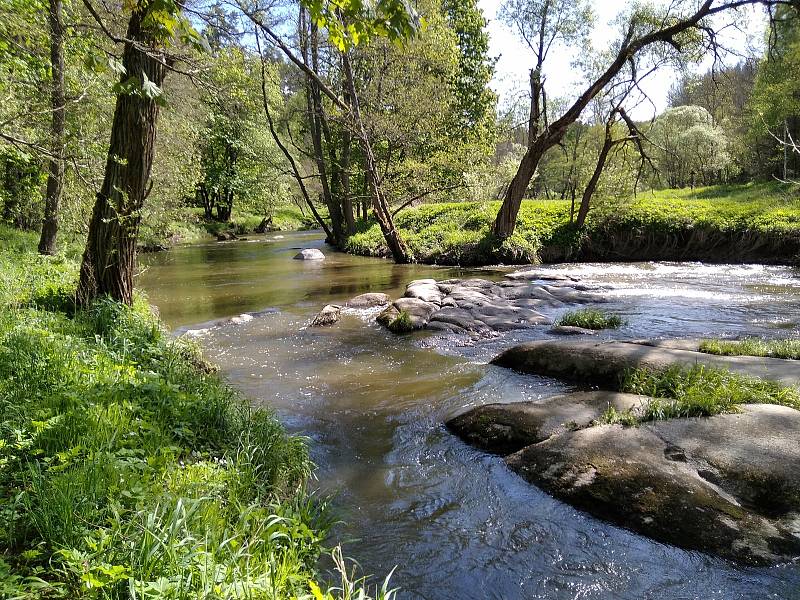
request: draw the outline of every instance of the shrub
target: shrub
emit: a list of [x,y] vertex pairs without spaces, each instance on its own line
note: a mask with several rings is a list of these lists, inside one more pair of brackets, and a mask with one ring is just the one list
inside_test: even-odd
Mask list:
[[414,329],[409,313],[406,311],[401,311],[393,320],[388,323],[387,328],[392,332],[396,334],[403,334],[412,332]]

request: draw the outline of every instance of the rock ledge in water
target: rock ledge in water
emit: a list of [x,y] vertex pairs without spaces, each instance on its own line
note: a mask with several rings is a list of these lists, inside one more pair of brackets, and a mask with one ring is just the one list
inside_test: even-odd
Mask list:
[[493,364],[523,372],[557,377],[595,384],[618,385],[621,375],[628,369],[641,367],[659,371],[675,364],[689,367],[699,364],[709,367],[728,369],[736,373],[773,380],[786,385],[800,385],[800,370],[796,361],[780,359],[744,356],[719,356],[683,349],[690,346],[699,347],[699,342],[682,341],[674,344],[664,342],[571,340],[567,341],[540,341],[523,344],[510,348],[492,360]]
[[405,296],[395,301],[379,320],[381,324],[391,323],[402,313],[407,314],[411,329],[427,329],[464,334],[476,337],[491,337],[500,332],[536,326],[550,323],[550,319],[535,309],[542,307],[558,307],[569,304],[605,301],[603,297],[570,280],[557,280],[546,283],[510,278],[505,281],[497,282],[481,279],[454,279],[439,281],[432,279],[414,280],[407,285]]
[[568,394],[542,402],[482,406],[450,420],[447,426],[465,440],[481,448],[507,456],[506,465],[529,482],[580,509],[661,542],[705,552],[746,563],[763,564],[793,560],[800,556],[800,449],[800,411],[775,405],[744,405],[742,413],[654,422],[631,428],[591,423],[607,404],[620,409],[636,406],[643,398],[605,392]]
[[293,258],[297,260],[323,260],[327,257],[318,249],[310,248],[312,249],[303,249],[296,255]]

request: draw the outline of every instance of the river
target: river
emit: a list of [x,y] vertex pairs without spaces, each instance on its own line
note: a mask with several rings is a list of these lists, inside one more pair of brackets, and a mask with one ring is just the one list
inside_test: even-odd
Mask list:
[[[426,333],[395,337],[369,321],[368,313],[348,313],[332,328],[305,327],[321,306],[369,291],[384,291],[398,297],[411,279],[475,276],[500,279],[508,269],[469,270],[419,265],[395,265],[390,262],[335,253],[326,248],[317,232],[268,234],[248,241],[179,247],[147,258],[139,282],[171,328],[198,336],[209,359],[218,364],[226,378],[258,405],[272,407],[291,430],[310,437],[319,490],[335,494],[334,508],[343,522],[334,532],[348,555],[358,560],[365,573],[383,576],[397,565],[391,584],[402,589],[399,598],[428,599],[728,599],[800,598],[800,565],[747,569],[701,554],[663,545],[592,518],[544,494],[509,471],[500,458],[474,450],[449,433],[441,423],[466,408],[490,402],[506,402],[547,397],[571,388],[552,379],[521,375],[486,364],[494,354],[518,341],[548,337],[543,327],[475,343]],[[609,335],[622,338],[743,335],[796,336],[800,334],[800,272],[785,267],[651,263],[548,266],[545,270],[577,276],[606,293],[611,303],[603,306],[623,315],[628,324]],[[291,260],[298,248],[320,247],[329,258],[318,263]],[[212,320],[259,311],[259,316],[231,324]]]

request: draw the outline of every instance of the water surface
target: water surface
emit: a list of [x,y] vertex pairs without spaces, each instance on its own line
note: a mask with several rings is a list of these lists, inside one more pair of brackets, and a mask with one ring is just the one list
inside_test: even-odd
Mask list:
[[[474,450],[447,432],[440,423],[462,410],[485,403],[544,398],[570,389],[556,380],[518,374],[486,364],[494,354],[517,341],[548,337],[543,327],[479,342],[422,333],[397,338],[371,323],[369,312],[347,313],[335,327],[310,330],[306,324],[323,305],[369,291],[386,291],[398,296],[412,278],[477,276],[500,279],[506,269],[465,270],[407,265],[334,253],[325,247],[317,233],[295,233],[237,242],[184,247],[150,257],[140,281],[168,324],[182,331],[197,331],[210,359],[219,364],[227,378],[258,404],[273,407],[291,430],[310,436],[320,489],[336,493],[335,508],[345,523],[335,533],[367,573],[385,574],[398,565],[392,582],[402,589],[400,598],[451,599],[579,598],[668,599],[800,598],[800,567],[794,564],[765,569],[744,568],[700,554],[662,545],[592,518],[544,494],[507,470],[500,458]],[[550,266],[545,270],[579,277],[603,292],[610,302],[605,307],[623,314],[628,323],[614,337],[758,335],[793,337],[800,334],[800,275],[787,267],[701,265],[696,262]],[[291,260],[299,247],[321,247],[329,259],[316,263]],[[254,319],[208,325],[211,320],[272,308]],[[549,311],[554,318],[565,309]]]

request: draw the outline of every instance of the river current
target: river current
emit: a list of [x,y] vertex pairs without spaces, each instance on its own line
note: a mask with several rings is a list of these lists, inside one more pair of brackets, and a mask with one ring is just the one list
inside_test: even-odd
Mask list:
[[[343,522],[334,532],[347,554],[357,560],[365,573],[382,577],[397,567],[391,580],[403,599],[443,599],[800,599],[800,564],[748,569],[698,553],[663,545],[598,520],[548,496],[509,471],[501,459],[473,449],[448,432],[442,424],[447,418],[479,404],[544,398],[571,389],[564,383],[547,378],[522,375],[487,364],[499,351],[519,341],[548,338],[545,326],[478,342],[424,333],[396,337],[371,322],[369,312],[349,311],[331,328],[307,328],[309,321],[327,302],[341,302],[369,290],[400,296],[410,279],[465,277],[502,278],[509,268],[464,269],[411,265],[334,253],[325,247],[318,232],[269,234],[246,241],[180,247],[147,258],[139,282],[174,331],[198,337],[209,359],[218,364],[226,378],[258,405],[273,408],[291,431],[309,436],[320,493],[333,495],[336,514]],[[547,265],[539,270],[580,278],[609,298],[605,308],[623,315],[627,325],[607,336],[622,338],[762,335],[773,337],[800,336],[800,272],[787,267],[685,263]],[[299,248],[319,247],[329,258],[313,262],[291,260]],[[549,311],[554,318],[565,309]]]

